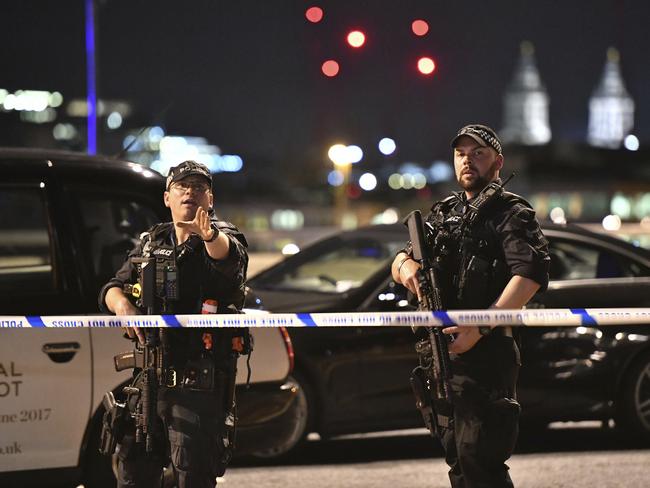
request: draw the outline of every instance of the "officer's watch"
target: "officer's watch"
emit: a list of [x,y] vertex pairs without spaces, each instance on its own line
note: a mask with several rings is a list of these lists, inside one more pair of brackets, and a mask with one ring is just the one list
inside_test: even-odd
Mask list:
[[480,326],[478,327],[479,331],[479,334],[482,336],[487,336],[491,334],[492,330],[493,329],[489,326]]
[[215,224],[211,224],[211,227],[213,231],[213,234],[211,238],[209,239],[203,239],[203,241],[208,243],[212,242],[216,240],[220,232],[216,225]]

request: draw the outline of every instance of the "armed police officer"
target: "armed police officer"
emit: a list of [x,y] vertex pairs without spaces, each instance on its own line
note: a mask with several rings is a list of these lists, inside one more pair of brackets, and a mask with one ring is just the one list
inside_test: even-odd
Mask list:
[[[114,448],[118,461],[118,487],[159,487],[163,470],[170,458],[178,488],[214,487],[218,476],[222,475],[230,457],[234,432],[234,388],[237,354],[243,350],[242,331],[222,329],[144,329],[129,327],[126,332],[138,344],[135,351],[124,356],[131,359],[135,378],[133,384],[125,389],[127,398],[112,415],[113,425],[108,425],[108,440],[101,440],[108,455]],[[245,280],[248,260],[246,239],[231,223],[216,220],[213,215],[212,177],[207,167],[194,161],[186,161],[170,169],[162,199],[171,212],[172,222],[157,224],[142,235],[140,241],[116,275],[102,289],[99,296],[100,308],[121,315],[135,315],[143,312],[161,314],[237,313],[243,305]]]
[[[549,261],[548,244],[540,229],[532,208],[522,197],[503,190],[499,174],[504,164],[501,143],[496,133],[485,125],[473,124],[462,127],[452,141],[455,172],[461,190],[434,204],[425,222],[426,246],[431,252],[436,281],[434,287],[443,309],[515,309],[523,307],[536,292],[547,287]],[[445,450],[451,484],[455,488],[496,488],[513,486],[505,461],[510,457],[517,439],[520,407],[516,399],[516,385],[520,363],[519,350],[511,327],[452,326],[442,329],[443,347],[431,354],[431,347],[421,349],[444,363],[437,371],[437,380],[448,385],[428,385],[426,379],[413,389],[431,393],[430,398],[418,399],[418,405],[430,430],[438,436]],[[424,260],[414,259],[414,247],[411,241],[397,255],[392,265],[393,278],[418,296],[421,304],[427,289],[421,264]],[[445,374],[445,360],[449,361],[449,373]],[[444,394],[433,395],[434,390]],[[449,392],[445,399],[445,386]]]

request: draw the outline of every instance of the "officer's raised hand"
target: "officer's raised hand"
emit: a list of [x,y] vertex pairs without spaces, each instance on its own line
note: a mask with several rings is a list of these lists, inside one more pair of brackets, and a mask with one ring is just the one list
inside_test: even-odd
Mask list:
[[204,241],[208,241],[212,238],[214,233],[218,231],[211,226],[211,221],[207,211],[203,207],[199,206],[197,209],[194,219],[190,221],[177,221],[176,226],[180,228],[196,234]]
[[[224,233],[220,232],[216,226],[212,224],[211,220],[208,213],[203,206],[198,206],[193,220],[179,220],[174,223],[181,233],[187,232],[196,234],[204,241],[208,255],[214,259],[218,260],[225,259],[228,255],[229,251],[230,241]],[[180,242],[185,240],[177,233]]]

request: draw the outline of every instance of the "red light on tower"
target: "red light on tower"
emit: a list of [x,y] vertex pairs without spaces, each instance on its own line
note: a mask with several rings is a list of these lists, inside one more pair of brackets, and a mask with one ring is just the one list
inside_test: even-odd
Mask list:
[[364,45],[365,41],[365,35],[363,32],[354,30],[350,32],[347,37],[347,41],[349,45],[355,48],[359,48]]
[[339,72],[339,65],[336,61],[332,60],[328,60],[323,63],[321,68],[324,75],[328,77],[332,77],[336,76]]
[[306,16],[307,20],[313,23],[317,23],[321,21],[323,17],[323,11],[320,7],[314,6],[309,8],[308,8],[305,13],[305,18]]
[[417,67],[420,72],[425,75],[430,75],[434,71],[436,67],[434,62],[431,58],[427,57],[421,57],[417,63]]
[[422,36],[426,35],[429,30],[429,26],[427,22],[423,20],[419,19],[413,21],[411,26],[412,30],[413,33],[417,36]]

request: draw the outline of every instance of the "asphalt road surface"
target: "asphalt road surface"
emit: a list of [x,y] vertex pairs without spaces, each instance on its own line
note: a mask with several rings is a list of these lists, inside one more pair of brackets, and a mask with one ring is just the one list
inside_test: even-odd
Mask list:
[[[239,487],[269,488],[274,487],[327,488],[350,487],[441,488],[449,486],[442,450],[425,434],[380,436],[368,436],[307,443],[298,453],[282,463],[262,463],[252,460],[241,460],[231,466],[219,486],[234,488]],[[511,476],[517,488],[650,488],[650,444],[632,440],[612,430],[576,428],[564,428],[521,438],[517,451],[509,463]]]

